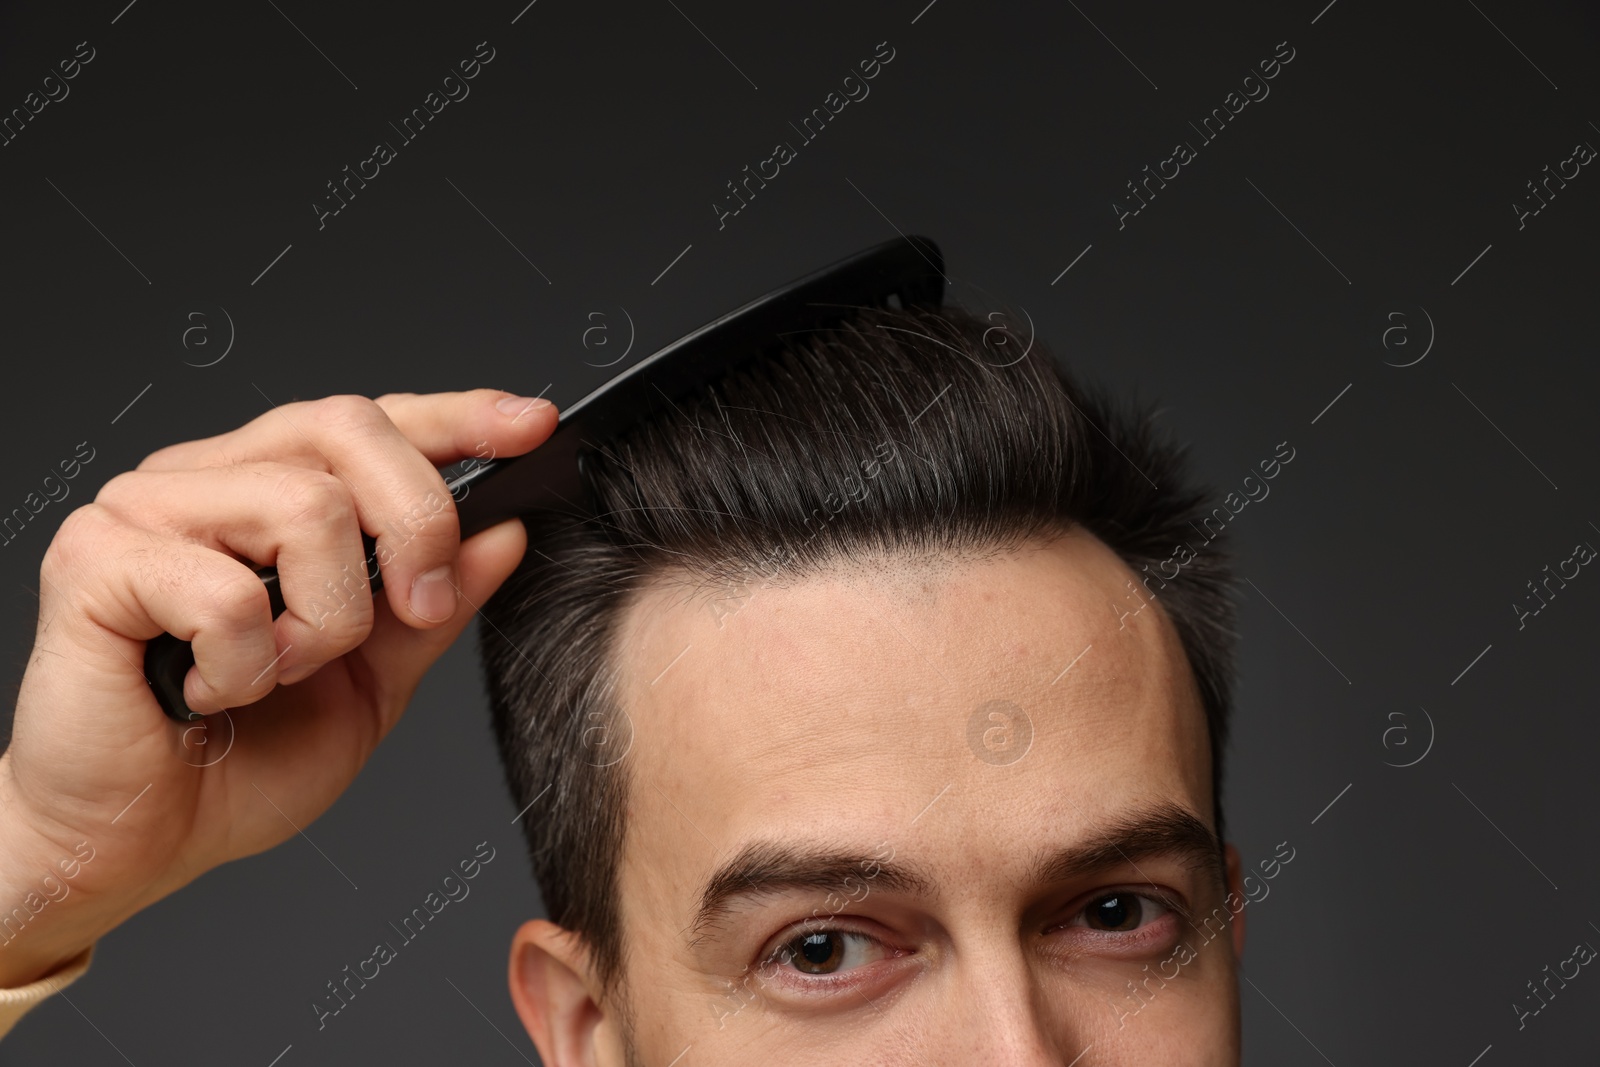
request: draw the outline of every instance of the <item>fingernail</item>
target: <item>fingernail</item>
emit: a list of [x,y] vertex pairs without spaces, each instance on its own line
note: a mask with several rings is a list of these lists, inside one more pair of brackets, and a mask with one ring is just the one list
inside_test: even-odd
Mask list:
[[433,622],[443,622],[453,615],[457,605],[458,596],[451,565],[443,565],[418,576],[413,582],[410,597],[410,610],[421,618]]
[[497,402],[497,409],[502,413],[515,419],[550,406],[552,402],[543,398],[526,398],[515,396],[507,396]]

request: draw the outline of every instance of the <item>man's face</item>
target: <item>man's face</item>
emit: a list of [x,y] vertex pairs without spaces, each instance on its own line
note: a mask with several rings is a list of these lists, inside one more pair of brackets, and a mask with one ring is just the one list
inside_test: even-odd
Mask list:
[[972,563],[836,572],[786,587],[744,588],[738,601],[686,597],[683,587],[660,583],[632,604],[619,631],[620,701],[632,719],[631,782],[619,883],[628,1027],[614,1010],[598,1011],[591,1034],[597,1062],[692,1066],[784,1062],[931,1065],[1236,1065],[1238,1058],[1237,954],[1243,929],[1225,924],[1228,874],[1213,846],[1210,759],[1204,714],[1174,629],[1154,602],[1141,610],[1128,569],[1096,538],[1076,531],[1054,542]]

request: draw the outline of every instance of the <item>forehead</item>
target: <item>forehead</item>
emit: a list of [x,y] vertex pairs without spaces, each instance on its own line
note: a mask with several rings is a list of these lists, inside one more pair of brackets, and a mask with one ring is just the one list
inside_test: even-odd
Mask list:
[[714,864],[751,840],[911,846],[961,846],[950,867],[1017,865],[1134,806],[1166,799],[1210,820],[1210,757],[1203,711],[1171,621],[1113,552],[1092,536],[1077,529],[1059,539],[968,562],[839,568],[792,583],[688,595],[681,583],[657,582],[632,601],[617,629],[618,700],[633,722],[622,887],[625,915],[642,880],[680,902],[693,899]]

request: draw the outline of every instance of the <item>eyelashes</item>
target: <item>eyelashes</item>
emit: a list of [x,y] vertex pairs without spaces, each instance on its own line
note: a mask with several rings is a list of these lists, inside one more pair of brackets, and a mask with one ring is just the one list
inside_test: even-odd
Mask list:
[[1082,917],[1086,926],[1091,929],[1108,932],[1132,932],[1169,914],[1173,914],[1177,909],[1168,902],[1150,894],[1120,890],[1099,895],[1082,908],[1075,917]]
[[886,934],[867,932],[854,923],[834,917],[791,927],[761,955],[755,970],[762,984],[772,984],[781,992],[797,995],[827,993],[862,984],[884,974],[882,964],[913,955],[914,951],[897,947]]
[[1135,889],[1101,890],[1070,913],[1064,921],[1045,927],[1045,935],[1054,935],[1052,949],[1067,956],[1101,956],[1116,960],[1138,960],[1166,951],[1178,940],[1182,923],[1191,925],[1190,910],[1179,900],[1148,886]]
[[823,927],[800,933],[783,944],[776,953],[768,957],[769,964],[784,965],[806,975],[826,975],[852,971],[872,962],[901,954],[877,939],[855,931],[832,927]]

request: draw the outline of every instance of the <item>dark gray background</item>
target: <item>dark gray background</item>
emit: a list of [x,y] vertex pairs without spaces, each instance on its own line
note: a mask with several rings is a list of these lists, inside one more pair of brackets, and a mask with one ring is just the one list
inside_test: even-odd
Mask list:
[[[1023,307],[1053,351],[1088,377],[1156,399],[1221,496],[1286,439],[1297,458],[1232,525],[1241,561],[1242,676],[1227,792],[1232,835],[1252,864],[1287,839],[1297,854],[1249,916],[1243,1007],[1249,1064],[1506,1064],[1592,1059],[1600,980],[1585,973],[1519,1033],[1511,1005],[1531,979],[1600,933],[1600,874],[1593,844],[1598,575],[1586,570],[1520,632],[1511,604],[1583,539],[1600,545],[1595,468],[1594,255],[1600,176],[1589,166],[1520,232],[1512,203],[1582,140],[1600,146],[1595,11],[1574,3],[1324,1],[1226,4],[827,3],[783,8],[705,0],[609,5],[550,0],[418,6],[112,1],[0,10],[0,108],[10,109],[85,38],[98,55],[0,156],[5,380],[0,511],[10,510],[85,438],[97,452],[72,489],[1,551],[10,685],[16,686],[32,639],[38,561],[65,513],[158,446],[224,431],[295,397],[499,386],[571,402],[602,380],[635,323],[635,357],[772,286],[903,230],[940,241],[958,299]],[[402,724],[343,798],[303,838],[209,874],[103,940],[92,973],[0,1043],[0,1063],[520,1063],[537,1059],[504,990],[509,934],[539,907],[503,790],[471,643],[462,640],[431,673]],[[309,1003],[483,839],[499,851],[472,889],[319,1034]],[[363,193],[319,232],[311,203],[483,39],[497,58]],[[720,232],[711,203],[885,39],[897,56],[827,130]],[[1285,39],[1294,62],[1120,232],[1110,203],[1140,176]],[[180,343],[195,321],[209,324],[211,348]]]

